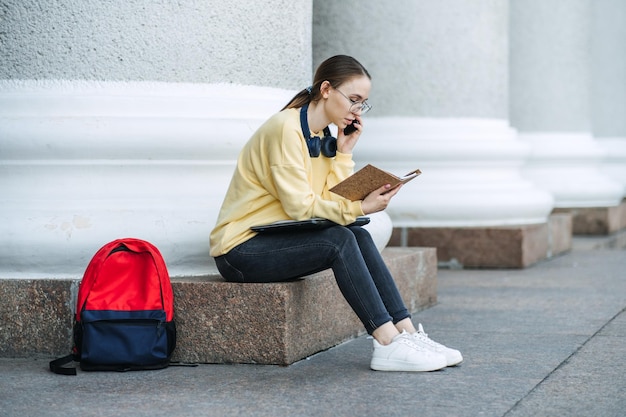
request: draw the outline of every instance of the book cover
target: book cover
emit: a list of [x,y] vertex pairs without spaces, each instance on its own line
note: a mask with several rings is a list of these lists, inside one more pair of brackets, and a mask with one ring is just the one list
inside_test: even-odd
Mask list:
[[352,175],[330,189],[330,191],[353,201],[364,199],[370,193],[386,184],[390,184],[392,188],[400,184],[407,183],[422,173],[418,168],[402,177],[399,177],[369,164],[364,167]]

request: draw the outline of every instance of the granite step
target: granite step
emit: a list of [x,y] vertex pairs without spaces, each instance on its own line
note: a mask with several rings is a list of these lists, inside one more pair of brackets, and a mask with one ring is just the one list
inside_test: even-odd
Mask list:
[[[331,270],[326,270],[297,281],[267,284],[241,284],[224,282],[219,275],[196,277],[172,277],[172,284],[175,297],[175,311],[178,336],[173,360],[206,363],[253,363],[287,365],[356,337],[364,333],[364,328],[343,298],[337,287]],[[0,296],[3,302],[0,306],[0,357],[48,357],[66,355],[71,346],[73,312],[79,280],[45,279],[32,280],[0,279]],[[437,265],[436,248],[388,248],[383,251],[383,256],[394,277],[407,305],[413,313],[434,305],[437,299]]]
[[447,227],[395,227],[389,243],[390,247],[436,247],[440,267],[457,269],[466,268],[526,268],[544,260],[558,256],[570,251],[572,247],[572,215],[568,213],[553,213],[545,223],[501,226]]

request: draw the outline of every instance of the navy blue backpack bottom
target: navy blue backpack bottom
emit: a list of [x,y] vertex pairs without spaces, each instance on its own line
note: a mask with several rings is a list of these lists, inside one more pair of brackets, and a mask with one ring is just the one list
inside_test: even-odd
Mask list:
[[145,310],[143,311],[82,311],[81,316],[81,322],[77,322],[74,327],[75,356],[80,363],[80,368],[85,371],[122,371],[162,369],[170,365],[170,359],[175,347],[176,333],[175,322],[165,322],[165,312],[161,310]]

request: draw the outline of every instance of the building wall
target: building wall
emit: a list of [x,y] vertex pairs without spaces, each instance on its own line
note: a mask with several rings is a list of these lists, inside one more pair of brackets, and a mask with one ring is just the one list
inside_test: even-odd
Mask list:
[[511,2],[511,94],[513,98],[511,106],[511,122],[521,131],[531,131],[588,132],[590,128],[590,104],[589,89],[591,83],[589,61],[591,51],[589,47],[590,37],[589,17],[592,12],[591,2],[587,0],[552,0],[548,1],[536,0],[530,0],[522,2]]
[[[555,206],[559,208],[617,206],[625,195],[621,181],[603,173],[603,167],[610,152],[594,137],[592,117],[592,85],[601,80],[592,70],[595,45],[617,39],[617,33],[601,33],[594,30],[594,16],[601,3],[590,0],[530,0],[522,2],[511,2],[510,57],[511,122],[519,132],[519,137],[532,147],[532,155],[524,171],[524,176],[555,196]],[[613,12],[620,13],[620,6],[616,3],[612,3]],[[612,28],[612,21],[604,19],[602,24]]]
[[598,138],[626,138],[626,4],[621,0],[597,0],[594,4],[591,25],[593,35],[591,41],[591,72],[593,76],[591,86],[591,112],[593,133]]
[[108,81],[143,81],[205,83],[232,83],[297,89],[309,80],[311,68],[311,0],[263,0],[254,2],[239,0],[225,2],[216,0],[175,2],[164,0],[62,0],[56,1],[34,0],[3,0],[0,21],[3,59],[0,63],[0,79],[46,79]]
[[401,0],[390,3],[373,0],[351,0],[338,3],[331,0],[315,0],[314,5],[314,31],[313,60],[316,65],[327,56],[347,52],[362,59],[373,77],[372,103],[376,103],[375,116],[467,117],[508,119],[508,47],[507,43],[508,1],[480,0],[465,2],[456,0],[424,1]]

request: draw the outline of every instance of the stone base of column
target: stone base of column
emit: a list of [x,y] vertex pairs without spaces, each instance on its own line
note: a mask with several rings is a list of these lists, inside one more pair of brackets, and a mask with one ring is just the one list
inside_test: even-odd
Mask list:
[[569,251],[572,246],[572,215],[567,213],[551,214],[546,223],[512,226],[458,227],[402,227],[394,228],[389,246],[429,247],[436,247],[439,267],[462,268],[524,268],[538,262]]
[[626,228],[626,198],[619,205],[611,207],[563,208],[555,208],[553,213],[568,213],[572,215],[573,219],[573,235],[606,235],[611,234]]

